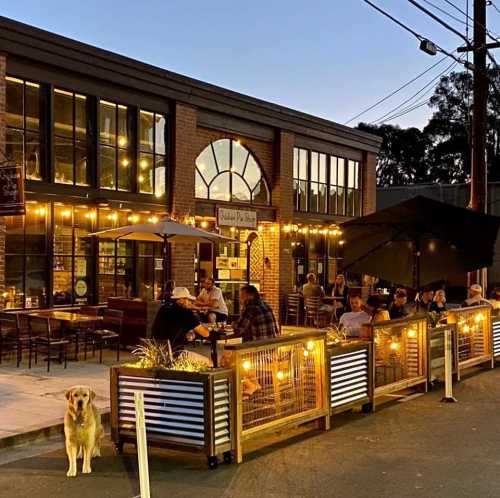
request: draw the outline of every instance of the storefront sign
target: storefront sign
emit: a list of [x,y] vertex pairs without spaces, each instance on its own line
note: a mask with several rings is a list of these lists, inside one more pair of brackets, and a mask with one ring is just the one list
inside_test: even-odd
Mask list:
[[218,208],[217,212],[218,224],[220,226],[229,226],[241,228],[249,228],[253,229],[257,228],[257,212],[255,211],[242,210],[227,208]]
[[76,281],[75,286],[75,293],[78,297],[82,297],[86,295],[88,289],[87,284],[83,279],[82,281],[81,279]]
[[11,215],[21,215],[25,214],[24,192],[24,179],[22,165],[21,167],[10,161],[0,163],[0,216]]

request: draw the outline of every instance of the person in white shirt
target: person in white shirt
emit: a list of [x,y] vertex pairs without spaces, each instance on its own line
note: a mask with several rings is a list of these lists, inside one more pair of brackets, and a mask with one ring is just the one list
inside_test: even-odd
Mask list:
[[206,309],[207,310],[206,319],[208,323],[222,322],[226,322],[228,318],[228,309],[223,296],[221,289],[215,286],[214,278],[205,278],[202,283],[202,289],[197,299],[196,304]]
[[343,314],[340,318],[339,324],[340,328],[345,330],[347,336],[356,337],[360,337],[362,325],[369,323],[371,318],[370,315],[363,310],[363,301],[360,295],[354,294],[349,297],[349,300],[351,311]]

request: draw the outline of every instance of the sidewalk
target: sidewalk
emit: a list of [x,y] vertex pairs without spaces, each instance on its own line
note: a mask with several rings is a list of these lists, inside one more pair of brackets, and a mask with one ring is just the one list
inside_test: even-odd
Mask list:
[[[62,365],[55,363],[51,366],[51,372],[47,374],[45,362],[39,362],[38,366],[30,370],[26,368],[16,368],[12,361],[1,363],[0,372],[0,448],[51,436],[61,432],[66,403],[65,394],[67,389],[76,384],[90,385],[96,393],[95,403],[105,417],[109,412],[110,401],[109,388],[109,368],[114,362],[114,353],[110,353],[104,356],[103,364],[99,364],[95,358],[88,361],[69,362],[66,371]],[[126,360],[126,354],[122,359]]]

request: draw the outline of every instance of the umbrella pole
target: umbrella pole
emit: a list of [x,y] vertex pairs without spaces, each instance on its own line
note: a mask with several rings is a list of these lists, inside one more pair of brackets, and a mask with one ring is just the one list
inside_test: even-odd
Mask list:
[[170,277],[169,273],[168,248],[168,236],[163,235],[163,274],[162,297],[161,301],[165,301],[166,284]]

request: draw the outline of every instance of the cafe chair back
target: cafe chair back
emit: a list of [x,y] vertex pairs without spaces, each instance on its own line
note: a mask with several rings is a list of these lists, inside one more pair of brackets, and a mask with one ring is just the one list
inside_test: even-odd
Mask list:
[[119,361],[120,357],[121,338],[123,326],[124,312],[120,310],[108,309],[103,310],[103,317],[102,321],[96,329],[85,335],[84,355],[86,359],[87,355],[87,351],[89,338],[92,342],[93,353],[96,346],[99,348],[99,362],[102,363],[103,348],[104,346],[114,344],[116,352],[116,361]]
[[54,334],[53,323],[49,317],[28,315],[28,324],[30,337],[29,358],[29,368],[31,368],[32,362],[32,356],[34,352],[35,365],[38,361],[38,353],[44,353],[47,364],[47,372],[50,372],[51,360],[58,359],[59,363],[64,363],[64,368],[67,368],[67,353],[69,340],[59,337]]
[[305,319],[305,325],[320,327],[320,313],[321,297],[310,297],[304,297]]
[[22,329],[20,325],[20,315],[16,313],[0,312],[0,364],[3,360],[4,351],[11,351],[16,353],[16,366],[19,367],[22,360],[22,353],[24,349],[28,350],[29,342],[29,336],[26,329]]
[[291,293],[286,296],[285,319],[285,324],[290,324],[290,320],[292,320],[292,323],[298,326],[300,323],[301,312],[300,308],[301,300],[301,295],[298,293]]

